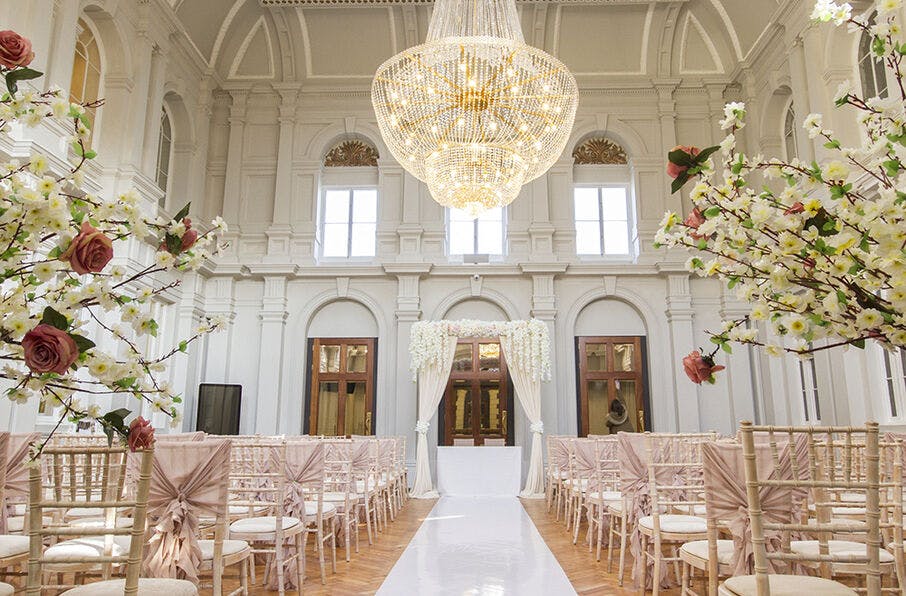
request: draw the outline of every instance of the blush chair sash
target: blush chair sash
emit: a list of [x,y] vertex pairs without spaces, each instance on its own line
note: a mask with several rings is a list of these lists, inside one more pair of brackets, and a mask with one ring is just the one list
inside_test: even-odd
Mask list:
[[199,517],[203,515],[217,516],[224,508],[228,497],[230,462],[230,440],[212,440],[208,441],[169,441],[156,445],[147,513],[158,520],[152,530],[143,566],[150,577],[186,579],[198,583],[198,568],[202,561],[202,555],[197,536]]
[[5,474],[5,480],[3,494],[4,503],[0,507],[0,534],[7,534],[8,506],[13,499],[20,500],[27,500],[29,489],[29,473],[26,464],[30,445],[40,439],[40,433],[10,433],[6,449]]

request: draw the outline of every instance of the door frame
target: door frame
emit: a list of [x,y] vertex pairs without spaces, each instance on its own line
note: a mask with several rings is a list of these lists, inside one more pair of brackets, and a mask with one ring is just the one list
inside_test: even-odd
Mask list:
[[[504,377],[504,383],[500,386],[505,392],[505,406],[507,414],[507,425],[505,439],[505,444],[512,447],[515,443],[514,409],[515,401],[515,392],[514,387],[505,358],[503,350],[501,345],[500,357],[501,363],[501,371]],[[438,425],[437,442],[438,446],[452,446],[452,439],[449,435],[446,423],[447,394],[451,387],[453,379],[452,369],[444,389],[444,393],[438,407]],[[500,343],[499,337],[485,337],[483,338],[457,338],[457,344],[461,341],[468,341],[476,345],[480,343]],[[473,383],[480,383],[481,377],[471,379]],[[473,366],[477,358],[476,354],[473,350]],[[473,415],[475,410],[476,401],[473,399]],[[484,373],[490,377],[492,373]],[[482,373],[472,373],[480,375]]]
[[[652,427],[651,408],[648,379],[648,369],[647,336],[602,336],[574,336],[574,350],[576,366],[576,395],[577,437],[587,437],[589,426],[588,415],[588,400],[583,398],[587,390],[587,380],[613,380],[612,377],[627,373],[614,372],[600,373],[591,373],[608,377],[605,379],[587,379],[587,360],[582,357],[582,345],[590,343],[638,343],[633,365],[637,370],[639,387],[638,398],[642,400],[643,426],[643,431],[651,431]],[[608,403],[612,398],[611,393],[613,386],[608,384]],[[612,362],[613,354],[609,349],[608,357]]]
[[[308,375],[308,382],[304,382],[305,388],[302,428],[302,434],[311,434],[311,419],[313,404],[314,387],[319,374],[313,368],[315,364],[314,355],[315,341],[324,341],[328,346],[332,342],[341,342],[349,344],[362,343],[371,343],[372,356],[366,368],[366,376],[370,378],[371,390],[371,416],[372,420],[370,434],[375,435],[375,426],[377,418],[378,389],[377,384],[378,348],[379,339],[375,337],[371,338],[357,338],[335,337],[313,338],[309,337],[306,342],[305,371]],[[316,414],[317,407],[314,408]]]

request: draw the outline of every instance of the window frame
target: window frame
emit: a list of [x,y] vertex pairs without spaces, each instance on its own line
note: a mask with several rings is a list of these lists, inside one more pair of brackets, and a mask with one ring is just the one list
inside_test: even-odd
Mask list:
[[800,384],[801,406],[802,416],[805,423],[812,424],[820,424],[822,417],[821,412],[820,397],[821,393],[819,383],[819,378],[815,356],[813,353],[812,357],[807,360],[797,359],[798,365],[798,373],[797,377]]
[[499,253],[492,253],[478,252],[478,232],[479,218],[474,218],[472,221],[473,226],[472,231],[472,240],[473,252],[463,253],[456,253],[452,252],[452,225],[453,221],[452,216],[453,209],[449,207],[445,208],[446,251],[450,261],[458,263],[464,262],[466,256],[486,255],[490,262],[500,262],[504,260],[507,254],[507,236],[508,206],[503,206],[499,208],[501,212],[501,244]]
[[[855,67],[860,85],[860,89],[865,99],[873,97],[886,98],[890,96],[891,82],[886,68],[882,60],[878,60],[871,50],[871,38],[868,32],[863,31],[859,36],[856,44]],[[872,62],[871,76],[872,94],[866,87],[866,79],[864,69],[864,63],[869,60]],[[867,21],[869,28],[876,23],[877,11],[872,11]],[[879,92],[878,87],[883,82],[883,91]],[[862,50],[867,41],[867,52]]]
[[[786,104],[783,114],[782,130],[783,146],[784,153],[787,161],[790,162],[794,159],[798,159],[800,155],[799,142],[797,131],[797,125],[795,103],[792,97]],[[794,150],[791,155],[790,147],[791,143]]]
[[[333,263],[353,262],[360,263],[374,261],[377,257],[377,227],[379,222],[380,190],[377,184],[332,184],[328,185],[322,185],[320,189],[318,227],[318,262]],[[352,256],[351,251],[353,221],[354,199],[354,192],[362,190],[373,190],[376,196],[374,254],[369,256]],[[346,222],[347,230],[347,256],[328,256],[324,255],[325,229],[326,196],[329,191],[348,191],[349,198],[348,218]]]
[[[573,210],[573,224],[578,223],[575,211],[575,190],[581,188],[593,188],[598,190],[598,217],[597,221],[599,229],[600,253],[579,253],[578,242],[576,246],[576,255],[581,260],[600,260],[625,262],[634,260],[637,256],[635,232],[634,203],[633,190],[631,181],[623,182],[583,183],[574,183],[573,188],[572,202]],[[624,196],[626,207],[627,252],[620,254],[606,254],[605,249],[603,199],[602,188],[622,188],[625,192]],[[610,221],[620,221],[618,220],[606,220]]]
[[[163,103],[161,107],[161,120],[158,135],[157,153],[155,165],[155,174],[154,179],[155,183],[164,193],[160,200],[159,205],[162,209],[166,209],[166,201],[170,194],[172,183],[172,173],[174,150],[174,129],[173,125],[174,119],[166,103]],[[165,116],[169,127],[169,149],[167,160],[165,188],[160,188],[160,178],[162,159],[161,151],[162,147],[164,118]]]
[[879,406],[882,413],[881,417],[884,422],[892,424],[902,424],[906,419],[906,349],[900,347],[897,352],[891,353],[879,345],[874,347],[879,354],[875,361],[878,372],[876,377],[880,385],[879,395],[881,395]]
[[[105,58],[100,36],[94,24],[83,15],[78,18],[75,43],[72,48],[73,56],[73,65],[70,71],[70,78],[68,92],[68,101],[80,103],[88,100],[92,101],[104,97],[105,79]],[[75,97],[73,91],[73,76],[75,72],[75,63],[79,58],[81,54],[79,50],[80,45],[84,45],[81,40],[80,30],[89,33],[96,49],[98,63],[95,69],[97,73],[97,86],[95,98],[86,98],[86,84],[88,80],[87,72],[92,65],[90,52],[87,45],[83,60],[85,69],[82,75],[82,87],[79,91],[79,98]],[[96,137],[96,133],[99,128],[102,112],[94,108],[86,108],[86,114],[90,123],[90,132],[86,144],[90,147]]]

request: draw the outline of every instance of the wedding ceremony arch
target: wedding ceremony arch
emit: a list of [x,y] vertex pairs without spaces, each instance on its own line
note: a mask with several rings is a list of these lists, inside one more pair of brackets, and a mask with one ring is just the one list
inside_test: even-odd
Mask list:
[[546,325],[539,319],[503,322],[493,322],[469,320],[451,321],[424,321],[413,324],[410,336],[410,367],[418,384],[416,475],[410,495],[415,498],[434,498],[438,496],[433,485],[427,438],[429,423],[441,400],[452,368],[457,342],[460,338],[499,337],[502,351],[507,362],[517,397],[529,420],[532,440],[529,468],[525,484],[520,496],[528,498],[544,498],[542,439],[543,423],[541,418],[540,383],[551,379],[550,348],[550,336]]

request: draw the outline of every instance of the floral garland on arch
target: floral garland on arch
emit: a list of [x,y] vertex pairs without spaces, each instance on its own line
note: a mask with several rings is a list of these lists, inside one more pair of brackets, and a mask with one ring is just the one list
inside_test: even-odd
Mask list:
[[410,334],[410,368],[413,373],[413,381],[417,378],[418,371],[428,365],[440,363],[449,346],[448,342],[470,337],[474,338],[507,336],[511,338],[514,346],[513,353],[506,354],[508,367],[531,371],[532,377],[547,381],[551,379],[550,336],[546,325],[538,319],[503,322],[492,322],[472,320],[446,321],[448,320],[418,322],[413,325]]

